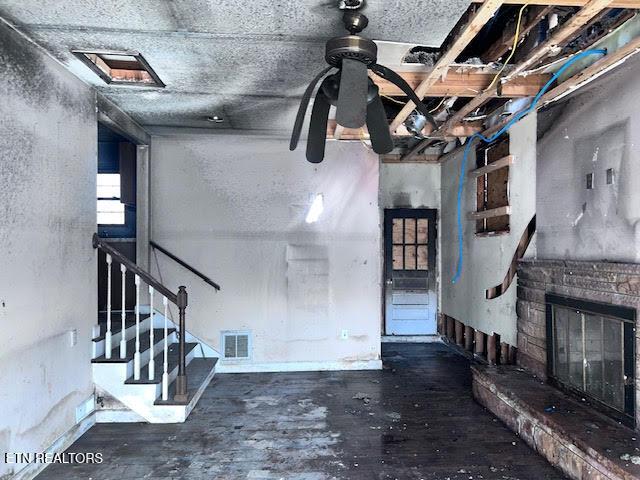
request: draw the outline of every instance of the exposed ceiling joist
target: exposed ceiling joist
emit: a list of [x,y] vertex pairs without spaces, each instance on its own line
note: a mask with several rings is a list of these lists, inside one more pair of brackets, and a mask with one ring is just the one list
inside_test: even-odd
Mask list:
[[[551,37],[530,52],[528,56],[514,67],[502,80],[504,88],[507,82],[528,68],[533,66],[539,61],[570,40],[596,15],[611,4],[613,0],[591,0],[557,30]],[[487,89],[475,97],[450,118],[447,123],[449,128],[453,125],[460,123],[464,117],[478,108],[490,99],[496,96],[499,85]]]
[[[482,28],[494,15],[503,3],[503,0],[486,0],[469,21],[452,43],[449,49],[440,57],[430,74],[420,84],[415,91],[419,98],[423,98],[436,81],[446,73],[449,67],[474,38]],[[390,128],[392,134],[403,123],[416,106],[413,102],[408,102],[391,123]]]
[[595,79],[626,60],[630,57],[640,52],[640,37],[637,37],[611,54],[604,57],[546,93],[541,99],[538,105],[538,108],[557,100],[576,90],[578,88]]
[[[589,3],[588,0],[530,0],[525,2],[522,0],[504,0],[503,4],[516,4],[520,5],[527,2],[530,5],[549,5],[561,7],[581,7]],[[640,0],[615,0],[610,4],[610,8],[640,8]],[[486,3],[482,0],[474,0],[474,3]]]
[[[445,78],[439,78],[426,92],[422,97],[443,97],[447,96],[468,97],[473,97],[487,88],[495,76],[495,72],[459,72],[449,71]],[[501,97],[519,97],[535,95],[551,76],[544,74],[536,74],[517,78],[505,85],[501,93]],[[379,76],[371,75],[380,90],[380,94],[393,97],[406,95],[395,85]],[[422,72],[398,72],[415,91],[426,78],[430,76],[430,71],[426,70]]]
[[[499,59],[513,47],[516,30],[517,22],[513,22],[504,30],[501,38],[490,47],[486,51],[481,57],[485,62],[494,61]],[[553,10],[554,6],[533,6],[526,9],[523,19],[519,34],[518,43],[528,35],[531,30],[539,24],[541,20]]]

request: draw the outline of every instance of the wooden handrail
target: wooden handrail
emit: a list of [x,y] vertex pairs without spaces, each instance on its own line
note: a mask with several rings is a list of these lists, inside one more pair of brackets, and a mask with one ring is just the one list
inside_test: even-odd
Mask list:
[[194,274],[199,277],[205,282],[211,286],[218,291],[220,290],[221,286],[212,280],[207,276],[188,264],[184,261],[161,246],[152,240],[148,243],[154,248],[158,250],[171,259]]
[[127,258],[121,253],[115,249],[104,240],[94,233],[93,238],[93,247],[102,250],[110,255],[119,263],[125,265],[127,269],[131,271],[140,277],[149,285],[153,287],[163,295],[170,301],[176,305],[178,305],[178,300],[177,295],[167,288],[150,274],[139,267],[138,267],[136,263]]
[[[92,240],[93,247],[104,251],[107,255],[108,276],[107,331],[105,335],[105,357],[110,359],[111,345],[111,306],[110,295],[111,265],[112,259],[121,264],[122,280],[122,301],[121,310],[122,334],[120,350],[121,358],[126,358],[126,345],[125,282],[127,270],[133,272],[136,276],[136,307],[135,311],[136,321],[136,351],[134,355],[134,378],[139,380],[140,370],[140,311],[139,298],[140,278],[149,285],[151,315],[150,336],[150,362],[154,362],[153,345],[154,347],[153,333],[154,329],[153,318],[154,313],[153,292],[157,291],[165,297],[164,328],[164,357],[162,381],[162,399],[167,401],[169,377],[167,357],[168,353],[167,334],[167,324],[168,320],[167,304],[169,300],[178,307],[179,319],[178,331],[179,337],[179,348],[178,371],[175,381],[175,388],[174,401],[181,404],[185,404],[189,401],[186,368],[186,308],[189,300],[185,286],[179,286],[177,294],[171,291],[149,273],[137,266],[137,264],[126,257],[94,233]],[[150,379],[154,377],[155,373],[151,363],[148,370]]]

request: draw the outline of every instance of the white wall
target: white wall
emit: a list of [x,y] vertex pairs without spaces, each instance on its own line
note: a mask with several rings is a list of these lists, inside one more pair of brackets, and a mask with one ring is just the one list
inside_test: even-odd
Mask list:
[[[97,150],[95,96],[89,88],[6,26],[0,22],[0,173],[0,323],[2,327],[0,338],[0,452],[41,452],[76,423],[75,408],[93,394],[90,365],[90,347],[91,329],[96,322],[96,259],[90,238],[95,229],[95,182]],[[0,478],[22,467],[6,464],[0,460]],[[77,345],[70,346],[70,330],[77,330]]]
[[[289,153],[287,140],[229,135],[195,135],[153,137],[151,152],[151,210],[153,239],[222,285],[220,293],[157,253],[161,274],[169,286],[187,285],[189,294],[188,329],[211,345],[219,349],[221,330],[251,330],[253,334],[252,364],[265,366],[293,362],[318,362],[328,366],[348,368],[363,366],[357,362],[374,360],[373,366],[379,366],[381,302],[380,295],[380,232],[378,202],[378,159],[358,143],[329,143],[324,163],[313,165],[304,160],[304,148]],[[318,224],[307,225],[304,220],[312,198],[315,193],[324,194],[325,210]],[[349,339],[340,339],[343,328],[348,331]]]
[[[458,251],[456,213],[458,181],[463,152],[451,155],[442,166],[442,209],[440,238],[443,269],[441,273],[441,312],[488,334],[499,333],[502,341],[516,346],[516,314],[515,310],[516,288],[515,280],[505,294],[495,299],[486,300],[485,289],[501,284],[508,269],[521,236],[535,212],[536,158],[536,114],[531,114],[510,129],[510,153],[515,156],[515,164],[510,167],[509,182],[509,199],[511,207],[510,234],[491,237],[475,236],[475,221],[465,219],[467,212],[476,211],[476,180],[467,174],[464,188],[463,213],[464,239],[464,261],[461,279],[455,284],[451,283],[457,263]],[[471,150],[467,163],[467,173],[475,168],[475,148]],[[536,248],[532,242],[527,252],[529,256]]]
[[[616,71],[601,78],[584,92],[549,112],[551,126],[540,140],[538,148],[538,184],[537,188],[538,230],[538,258],[548,259],[601,260],[629,262],[640,262],[640,153],[638,147],[640,143],[640,82],[640,58],[634,57]],[[609,186],[606,182],[606,171],[609,167],[615,171],[615,182]],[[586,176],[589,172],[594,174],[594,189],[586,190]]]
[[385,208],[430,208],[439,209],[441,192],[440,186],[441,180],[441,169],[440,164],[431,164],[409,163],[405,164],[393,163],[380,165],[380,207]]

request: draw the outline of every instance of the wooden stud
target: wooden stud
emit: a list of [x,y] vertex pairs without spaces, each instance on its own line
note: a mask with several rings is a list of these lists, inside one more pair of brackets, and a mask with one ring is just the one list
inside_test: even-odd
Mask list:
[[439,313],[437,317],[437,332],[441,335],[445,335],[446,333],[446,322],[444,314],[440,313]]
[[[425,95],[436,82],[440,78],[447,73],[449,67],[469,44],[474,39],[477,34],[494,15],[503,3],[503,0],[486,0],[469,21],[452,43],[450,47],[439,59],[429,74],[420,84],[415,90],[417,97],[422,99]],[[392,134],[403,123],[416,106],[413,102],[408,102],[391,123],[390,128]]]
[[515,157],[512,155],[507,155],[485,166],[472,171],[470,172],[470,176],[477,177],[511,165],[514,163]]
[[464,325],[461,321],[455,320],[455,340],[457,345],[462,347],[463,345],[464,347]]
[[451,317],[447,316],[446,319],[447,323],[446,324],[446,335],[449,340],[454,341],[455,339],[455,320]]
[[504,365],[509,364],[508,354],[509,350],[509,346],[507,343],[501,342],[500,347],[500,352],[499,363]]
[[472,352],[473,350],[475,332],[473,328],[469,326],[465,326],[464,335],[464,346],[466,351]]
[[478,330],[475,330],[474,354],[483,357],[485,354],[485,348],[486,334]]
[[487,336],[487,360],[490,365],[495,365],[497,361],[497,342],[496,333]]
[[505,207],[500,207],[488,210],[481,211],[477,212],[468,212],[467,217],[468,220],[476,220],[489,218],[493,218],[505,215],[510,215],[510,206],[503,206]]
[[517,363],[517,349],[515,346],[509,345],[508,358],[508,363],[512,365],[516,365]]

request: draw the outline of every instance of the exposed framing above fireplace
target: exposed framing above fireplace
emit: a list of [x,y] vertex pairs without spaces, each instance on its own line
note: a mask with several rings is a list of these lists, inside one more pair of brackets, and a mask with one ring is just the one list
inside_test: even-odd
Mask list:
[[545,297],[546,303],[547,373],[550,382],[559,388],[584,398],[604,413],[629,426],[635,427],[635,395],[635,338],[636,310],[632,308],[589,301],[547,293]]

